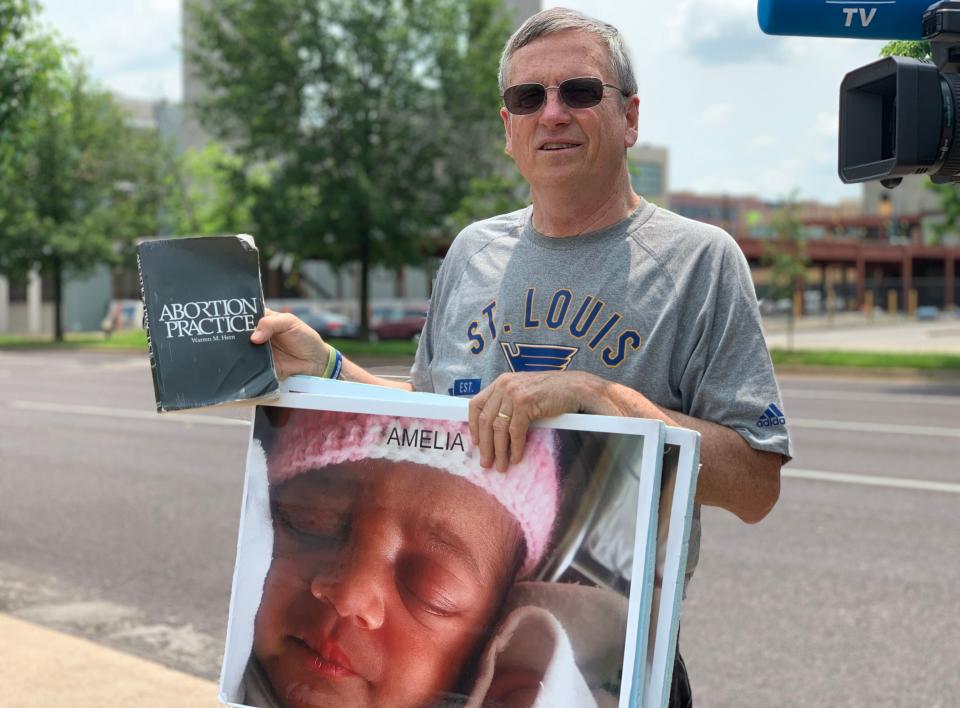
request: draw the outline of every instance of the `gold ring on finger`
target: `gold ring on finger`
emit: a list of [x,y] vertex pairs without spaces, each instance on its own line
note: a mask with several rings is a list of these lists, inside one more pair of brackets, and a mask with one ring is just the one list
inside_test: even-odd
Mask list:
[[512,416],[501,411],[498,411],[497,416],[497,417],[502,418],[509,422],[512,418]]

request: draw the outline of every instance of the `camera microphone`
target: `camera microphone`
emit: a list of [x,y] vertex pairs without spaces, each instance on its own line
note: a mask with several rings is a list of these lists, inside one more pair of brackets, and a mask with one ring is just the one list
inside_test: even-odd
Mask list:
[[919,40],[923,38],[920,18],[931,4],[932,0],[758,0],[758,20],[762,31],[768,34],[866,39],[888,39]]

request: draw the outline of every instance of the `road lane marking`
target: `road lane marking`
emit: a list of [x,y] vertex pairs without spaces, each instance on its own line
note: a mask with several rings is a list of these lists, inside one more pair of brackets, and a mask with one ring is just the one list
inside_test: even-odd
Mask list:
[[865,422],[799,418],[788,418],[788,426],[792,428],[807,428],[851,432],[862,432],[931,437],[943,437],[960,438],[960,428],[950,428]]
[[186,423],[206,425],[239,426],[250,426],[250,421],[241,419],[218,416],[171,412],[166,414],[161,414],[151,411],[56,403],[16,400],[11,402],[11,407],[15,409],[34,412],[42,412],[61,413],[73,415],[89,415],[118,418]]
[[952,483],[858,474],[841,473],[816,470],[799,469],[786,467],[780,471],[783,477],[840,483],[854,484],[926,491],[930,491],[960,494],[960,484]]
[[784,398],[814,399],[826,402],[841,400],[862,402],[911,403],[926,405],[947,405],[960,406],[960,396],[914,395],[907,395],[872,393],[845,392],[841,391],[813,390],[781,389]]

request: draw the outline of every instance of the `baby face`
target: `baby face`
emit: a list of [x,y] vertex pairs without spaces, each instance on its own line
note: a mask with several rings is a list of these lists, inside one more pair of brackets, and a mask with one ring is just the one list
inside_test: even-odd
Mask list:
[[520,536],[515,519],[493,498],[465,480],[426,466],[367,459],[306,473],[270,490],[274,530],[274,554],[255,623],[254,652],[278,696],[286,705],[298,708],[411,708],[429,705],[439,692],[454,690],[469,662],[485,640],[515,568]]

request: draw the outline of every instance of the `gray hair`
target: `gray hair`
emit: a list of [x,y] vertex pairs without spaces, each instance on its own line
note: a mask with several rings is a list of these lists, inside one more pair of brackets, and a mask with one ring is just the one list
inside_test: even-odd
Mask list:
[[629,96],[637,93],[637,85],[627,48],[621,34],[614,26],[587,16],[577,11],[565,8],[556,7],[541,11],[527,19],[514,33],[507,42],[502,53],[499,66],[499,86],[501,94],[505,91],[511,58],[516,51],[538,38],[571,30],[588,32],[599,38],[607,48],[612,70],[618,86]]

